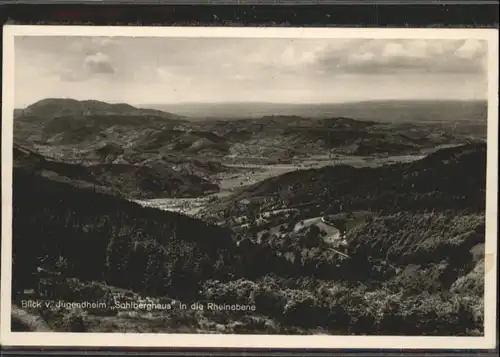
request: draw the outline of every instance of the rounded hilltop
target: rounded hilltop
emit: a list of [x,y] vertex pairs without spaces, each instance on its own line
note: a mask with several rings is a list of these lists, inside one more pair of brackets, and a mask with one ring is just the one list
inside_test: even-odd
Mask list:
[[22,110],[22,115],[27,116],[36,116],[42,118],[54,118],[64,116],[71,116],[76,117],[94,115],[114,115],[153,116],[168,119],[181,119],[181,117],[172,113],[162,111],[153,109],[137,108],[131,105],[123,103],[109,103],[97,100],[85,100],[81,101],[69,98],[46,98],[32,104]]

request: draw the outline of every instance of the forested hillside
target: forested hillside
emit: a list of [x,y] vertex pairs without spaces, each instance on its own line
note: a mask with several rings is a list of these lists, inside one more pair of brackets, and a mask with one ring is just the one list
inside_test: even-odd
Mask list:
[[[268,192],[281,192],[280,200],[293,204],[309,197],[326,201],[322,207],[332,209],[326,196],[315,191],[328,181],[331,194],[336,183],[340,193],[347,186],[345,206],[353,209],[373,203],[378,210],[349,226],[345,233],[347,259],[343,257],[313,227],[295,232],[263,235],[258,239],[254,231],[235,231],[231,225],[214,225],[182,215],[144,207],[120,198],[48,179],[24,168],[14,169],[13,278],[15,295],[27,288],[41,286],[54,298],[70,300],[83,294],[88,299],[112,299],[111,286],[145,296],[179,299],[184,302],[202,301],[256,305],[256,312],[190,312],[189,321],[203,331],[218,331],[220,324],[206,321],[225,321],[226,332],[275,333],[314,333],[319,331],[344,334],[385,334],[462,335],[482,335],[483,311],[485,222],[484,217],[484,179],[485,147],[467,146],[442,151],[415,163],[360,171],[347,167],[327,168],[320,171],[306,170],[284,175],[238,194],[230,200],[261,196]],[[79,318],[86,330],[99,331],[103,328],[91,315]],[[57,281],[39,279],[35,273],[38,267],[60,276]],[[162,319],[189,318],[176,311],[159,313]],[[179,331],[170,323],[147,327],[157,331]],[[143,320],[137,320],[141,327],[127,320],[127,331],[145,329]],[[53,328],[60,330],[75,329],[58,323],[66,318],[64,314],[53,323]],[[290,191],[284,182],[300,184],[297,191]],[[247,212],[241,204],[232,212]],[[301,210],[301,214],[312,214],[310,210]],[[469,177],[463,172],[475,172]]]
[[[478,212],[484,210],[486,185],[486,144],[471,144],[441,150],[413,163],[404,163],[374,168],[356,168],[345,165],[330,166],[318,169],[300,170],[274,177],[244,188],[234,195],[229,197],[218,205],[207,208],[206,215],[242,215],[250,209],[260,211],[298,207],[302,210],[308,210],[311,215],[344,211],[365,210],[388,213],[408,210],[416,212],[451,210]],[[252,200],[251,204],[245,204],[247,200]]]
[[[187,286],[210,277],[226,275],[231,264],[226,260],[232,259],[234,245],[229,231],[179,214],[146,208],[123,199],[53,181],[16,169],[14,173],[13,250],[15,284],[22,284],[40,266],[53,271],[59,259],[63,259],[67,264],[65,274],[86,280],[106,280],[111,284],[151,293],[163,293],[180,281]],[[193,289],[185,289],[188,293]]]
[[141,166],[129,164],[99,164],[91,165],[73,164],[52,160],[21,146],[15,145],[13,152],[14,166],[20,170],[48,177],[52,180],[67,183],[77,187],[90,188],[96,191],[118,195],[129,198],[188,197],[195,197],[220,190],[217,185],[195,175],[176,171],[166,165],[159,165]]

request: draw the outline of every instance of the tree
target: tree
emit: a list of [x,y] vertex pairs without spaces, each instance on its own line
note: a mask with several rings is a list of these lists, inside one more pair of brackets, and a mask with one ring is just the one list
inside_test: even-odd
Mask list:
[[261,239],[261,243],[268,243],[271,237],[271,236],[269,232],[266,232],[262,234]]
[[344,239],[347,229],[347,220],[343,218],[336,218],[332,220],[332,225],[333,223],[334,227],[338,229],[340,234],[341,239]]
[[55,269],[63,275],[67,273],[68,265],[67,259],[62,256],[59,256],[55,264]]
[[321,230],[315,225],[311,225],[305,237],[305,246],[308,247],[313,247],[317,245],[320,237]]
[[131,254],[131,247],[128,241],[128,235],[125,228],[121,228],[119,231],[114,233],[108,245],[106,255],[106,266],[107,270],[106,275],[106,279],[109,283],[119,285],[128,284],[127,278],[125,273],[128,267],[130,254]]

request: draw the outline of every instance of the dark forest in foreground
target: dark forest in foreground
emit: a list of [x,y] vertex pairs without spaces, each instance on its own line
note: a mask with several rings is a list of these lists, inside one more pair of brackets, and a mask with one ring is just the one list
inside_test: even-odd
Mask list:
[[[26,288],[36,288],[51,299],[112,301],[117,295],[168,301],[255,304],[256,312],[181,311],[177,309],[145,315],[119,311],[30,311],[42,316],[51,329],[58,331],[220,332],[229,333],[312,333],[418,335],[482,335],[483,329],[486,144],[473,144],[439,151],[417,162],[358,171],[345,166],[295,171],[243,189],[205,212],[207,222],[174,213],[144,207],[121,198],[42,177],[29,166],[14,168],[13,273],[14,303],[19,303],[18,293]],[[315,202],[301,213],[339,215],[338,197],[343,197],[348,259],[341,259],[321,238],[321,233],[312,228],[296,234],[274,234],[262,239],[255,227],[240,231],[228,223],[222,227],[208,222],[233,215],[258,216],[260,211],[284,205],[299,207],[301,203]],[[350,219],[361,209],[370,212],[350,225]],[[28,329],[13,314],[13,326]],[[38,267],[48,273],[43,277],[35,275]]]

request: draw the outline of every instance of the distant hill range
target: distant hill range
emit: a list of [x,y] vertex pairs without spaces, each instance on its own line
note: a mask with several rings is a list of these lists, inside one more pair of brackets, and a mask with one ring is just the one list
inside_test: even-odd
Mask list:
[[72,99],[55,99],[51,98],[39,101],[23,109],[15,109],[14,118],[15,136],[28,138],[32,141],[45,141],[51,139],[53,135],[61,133],[75,136],[75,140],[85,139],[86,135],[98,134],[99,130],[104,130],[114,126],[129,127],[127,128],[168,126],[172,127],[181,126],[185,121],[179,116],[171,113],[150,109],[136,108],[127,104],[111,104],[94,100],[79,101]]
[[[210,119],[203,120],[156,109],[137,108],[126,104],[110,104],[94,100],[78,101],[71,99],[45,99],[15,112],[14,136],[17,143],[59,161],[87,165],[110,164],[132,165],[152,167],[165,165],[184,174],[206,177],[226,169],[220,164],[221,160],[242,160],[253,159],[271,163],[284,162],[313,155],[324,155],[330,151],[339,154],[364,156],[378,154],[401,155],[442,145],[461,144],[484,138],[486,131],[485,106],[479,102],[372,102],[351,104],[285,105],[262,103],[228,104],[215,106],[198,105]],[[232,108],[238,113],[238,118],[226,115],[217,118],[217,110]],[[251,115],[246,115],[244,111],[251,111]]]
[[256,118],[272,115],[281,115],[286,116],[291,115],[312,118],[347,117],[363,120],[386,122],[457,121],[486,120],[487,114],[487,101],[455,101],[445,100],[407,101],[388,100],[386,101],[371,101],[348,103],[314,103],[306,104],[251,102],[247,103],[193,103],[171,104],[144,104],[143,107],[169,111],[191,118],[206,118],[229,119]]
[[74,99],[62,98],[48,98],[39,101],[23,109],[18,109],[15,114],[18,116],[35,116],[39,118],[49,118],[64,117],[68,116],[75,117],[99,115],[105,116],[110,115],[137,116],[149,116],[160,117],[166,119],[179,120],[183,118],[174,114],[159,110],[151,109],[137,108],[125,103],[120,103],[112,104],[96,100],[87,100],[79,101]]
[[[89,165],[111,164],[147,167],[163,167],[179,172],[184,175],[204,176],[224,169],[221,165],[207,160],[199,160],[194,156],[198,151],[210,150],[211,141],[206,138],[215,137],[211,133],[193,132],[186,121],[180,116],[170,113],[155,110],[136,108],[126,104],[110,104],[93,100],[85,101],[78,101],[71,99],[46,99],[33,104],[22,110],[16,110],[14,124],[14,138],[16,143],[32,150],[52,160],[74,164]],[[220,143],[214,143],[215,150],[219,150]],[[192,155],[180,155],[184,151]]]
[[222,120],[205,120],[198,123],[202,130],[212,132],[230,141],[229,152],[232,156],[243,157],[248,156],[274,158],[281,160],[290,160],[297,156],[323,155],[329,151],[339,154],[366,156],[379,154],[400,155],[415,153],[423,149],[433,148],[443,145],[458,144],[484,140],[486,133],[486,122],[442,123],[421,122],[417,123],[405,122],[385,123],[368,120],[361,120],[348,117],[308,118],[299,116],[277,115],[271,115],[256,119]]

